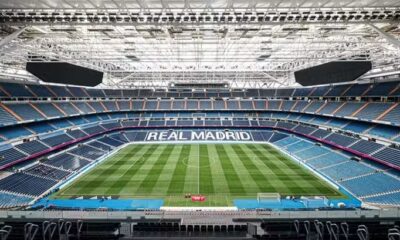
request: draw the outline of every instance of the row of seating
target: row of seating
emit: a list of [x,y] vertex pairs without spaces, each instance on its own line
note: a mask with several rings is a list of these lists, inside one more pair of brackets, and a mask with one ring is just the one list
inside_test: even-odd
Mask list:
[[25,173],[21,172],[17,172],[6,177],[0,180],[0,190],[13,193],[11,192],[27,195],[25,196],[33,197],[38,196],[42,194],[55,185],[57,181],[52,179],[40,177]]
[[4,192],[0,192],[0,209],[4,209],[13,208],[17,207],[24,206],[28,205],[33,199],[33,198],[25,196],[17,195],[9,193]]
[[[268,130],[261,131],[252,131],[254,141],[270,142],[300,159],[306,164],[322,173],[339,184],[344,186],[350,191],[360,197],[370,197],[375,195],[390,194],[399,186],[400,180],[386,173],[382,174],[377,174],[387,170],[385,167],[352,160],[350,156],[319,145],[301,138],[279,132]],[[0,190],[22,194],[28,196],[38,196],[53,186],[58,182],[63,180],[74,171],[78,171],[94,161],[104,156],[115,148],[132,141],[144,141],[148,131],[129,130],[98,137],[99,138],[91,139],[63,152],[49,157],[45,160],[21,172],[15,173],[1,180],[0,181]],[[375,181],[380,184],[375,184],[373,190],[352,190],[359,187],[361,180],[357,181],[358,178],[362,179],[366,177],[368,181]],[[384,182],[376,179],[376,177],[380,179],[380,175],[389,185],[381,188],[378,186]],[[36,184],[41,187],[36,188]],[[372,179],[368,176],[374,176]]]
[[[31,135],[48,133],[62,128],[66,128],[84,124],[88,124],[93,123],[92,128],[86,132],[91,134],[99,132],[99,128],[95,123],[101,121],[123,118],[136,119],[141,118],[142,122],[136,121],[136,126],[174,126],[185,125],[208,126],[230,126],[241,125],[248,126],[247,118],[254,118],[250,122],[250,126],[267,125],[269,124],[260,122],[260,118],[277,119],[285,119],[295,121],[305,122],[317,125],[323,125],[327,127],[337,127],[353,133],[370,135],[373,137],[378,137],[400,142],[400,128],[398,127],[372,123],[360,122],[348,119],[344,120],[325,116],[311,115],[300,113],[266,112],[261,113],[229,112],[203,113],[201,117],[205,120],[200,119],[198,113],[190,112],[179,112],[175,113],[159,112],[151,112],[147,113],[113,113],[99,114],[51,120],[44,122],[35,122],[0,128],[0,141],[16,139],[21,137],[25,138]],[[164,118],[178,118],[178,120],[172,120],[164,122]],[[150,118],[150,121],[144,120],[142,118]],[[221,118],[221,121],[217,120],[213,118]]]
[[331,115],[341,117],[352,117],[364,120],[378,120],[395,124],[400,124],[399,116],[400,112],[400,106],[396,103],[360,102],[343,102],[295,100],[240,100],[232,99],[230,100],[133,100],[103,101],[97,102],[93,101],[43,102],[22,102],[16,103],[14,102],[4,103],[3,108],[0,112],[0,117],[3,121],[3,125],[9,125],[20,121],[41,120],[77,115],[96,113],[124,111],[150,111],[159,110],[163,111],[170,110],[180,111],[191,110],[200,110],[204,111],[219,110],[229,110],[233,111],[242,110],[252,110],[263,111],[267,110],[276,111],[300,112],[323,115]]
[[207,91],[191,91],[191,89],[181,89],[183,90],[174,89],[141,89],[124,90],[118,89],[103,89],[72,87],[66,87],[50,85],[19,84],[15,83],[0,83],[0,97],[17,97],[36,98],[41,97],[64,98],[104,98],[108,97],[119,98],[137,97],[142,98],[154,98],[159,97],[164,98],[168,98],[172,97],[177,98],[199,98],[222,97],[280,97],[340,97],[363,96],[373,97],[390,96],[400,96],[399,81],[385,82],[369,84],[370,83],[360,84],[346,84],[330,86],[291,88],[267,89],[207,89]]
[[[400,179],[394,175],[390,174],[384,167],[369,164],[368,162],[352,160],[349,155],[321,146],[315,145],[307,140],[294,136],[289,136],[274,143],[277,146],[282,149],[325,176],[335,182],[339,185],[344,187],[356,196],[368,202],[383,204],[399,205],[398,200],[393,200],[398,194],[400,187]],[[384,197],[389,196],[389,201]]]
[[[31,154],[39,153],[48,149],[73,140],[88,136],[90,134],[96,134],[111,129],[126,127],[152,127],[167,126],[171,127],[184,126],[217,126],[258,127],[262,126],[283,128],[292,130],[298,133],[309,135],[320,138],[338,145],[344,146],[365,154],[369,154],[381,160],[395,165],[400,166],[399,158],[400,151],[394,148],[388,148],[381,144],[342,134],[319,129],[315,126],[308,126],[300,124],[296,122],[289,122],[265,120],[261,119],[245,119],[235,118],[231,120],[212,119],[198,120],[189,119],[181,120],[167,120],[163,119],[149,120],[136,120],[118,121],[116,120],[88,126],[87,128],[77,129],[64,132],[62,130],[60,135],[55,133],[48,135],[42,135],[39,139],[17,145],[13,148],[8,147],[4,150],[0,150],[0,154],[3,158],[0,161],[0,167],[26,157]],[[110,141],[105,137],[101,140],[112,146],[118,146],[118,144],[122,144],[124,140],[118,142]],[[320,121],[317,123],[312,120],[308,120],[307,123],[315,123],[315,125],[321,125]],[[88,155],[92,151],[87,151]]]
[[35,164],[35,165],[23,171],[29,173],[31,173],[30,174],[46,178],[49,178],[55,180],[62,180],[66,178],[67,176],[71,174],[71,172],[60,169],[59,169],[42,164]]

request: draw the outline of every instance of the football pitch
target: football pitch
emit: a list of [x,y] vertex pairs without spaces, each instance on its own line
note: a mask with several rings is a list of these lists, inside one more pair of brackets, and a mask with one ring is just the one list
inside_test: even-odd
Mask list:
[[[164,199],[164,206],[232,206],[233,199],[244,198],[257,198],[257,193],[266,192],[276,192],[282,195],[313,196],[326,196],[330,198],[343,197],[341,193],[300,165],[269,145],[263,144],[220,144],[133,144],[122,149],[86,173],[58,192],[54,197],[61,198],[91,197],[96,196],[142,199]],[[190,198],[185,198],[185,194],[203,194],[206,198],[206,202],[192,202]]]

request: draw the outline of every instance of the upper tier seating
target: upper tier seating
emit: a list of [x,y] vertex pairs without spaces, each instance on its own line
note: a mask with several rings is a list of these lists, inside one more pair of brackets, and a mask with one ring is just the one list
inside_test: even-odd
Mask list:
[[49,148],[48,147],[44,145],[44,144],[37,140],[33,140],[35,141],[26,142],[18,145],[15,147],[22,151],[28,154],[32,154],[40,152],[45,150]]
[[57,97],[61,98],[66,97],[84,98],[91,97],[108,97],[117,98],[128,97],[151,98],[164,98],[168,97],[181,98],[208,98],[213,97],[218,98],[228,97],[232,98],[239,97],[251,97],[255,98],[264,97],[314,97],[361,96],[377,97],[382,96],[398,96],[400,92],[398,86],[400,81],[388,82],[370,84],[345,84],[333,86],[308,87],[304,88],[274,89],[247,89],[243,92],[242,89],[222,90],[211,89],[205,92],[179,91],[171,91],[167,92],[163,89],[128,89],[124,90],[116,89],[98,89],[74,87],[66,87],[47,85],[48,86],[30,84],[26,85],[11,83],[0,83],[0,97],[28,97],[32,98],[41,97]]
[[56,117],[65,116],[62,112],[55,107],[52,103],[35,103],[34,106],[35,106],[43,113],[49,118]]
[[350,116],[356,111],[364,105],[364,103],[348,102],[347,102],[338,109],[334,114],[335,115],[342,117]]
[[392,123],[399,124],[400,124],[400,104],[397,104],[397,106],[389,112],[384,116],[383,116],[382,120],[384,121],[388,121]]
[[46,118],[43,116],[30,105],[31,104],[25,103],[14,103],[10,104],[5,104],[5,105],[23,119],[26,120],[42,120]]
[[358,122],[354,121],[355,122],[350,122],[342,129],[346,129],[345,130],[357,133],[362,133],[366,131],[367,129],[371,128],[371,124],[369,123],[362,122]]
[[341,96],[361,96],[369,89],[370,85],[368,84],[355,84],[351,86],[347,91],[345,90],[344,94]]
[[94,113],[95,111],[94,109],[90,107],[90,105],[85,102],[73,102],[72,104],[79,110],[81,114],[90,113]]
[[352,145],[350,148],[358,151],[363,153],[370,154],[377,151],[378,150],[383,148],[384,146],[380,144],[374,142],[363,140],[359,140],[359,141]]
[[[301,100],[294,101],[280,100],[244,100],[242,101],[230,100],[225,101],[221,100],[202,100],[196,102],[197,108],[192,111],[201,109],[208,110],[215,110],[247,111],[252,110],[255,104],[257,110],[263,110],[280,111],[278,112],[266,112],[260,113],[262,117],[285,118],[304,121],[324,122],[337,127],[343,127],[350,122],[341,118],[346,117],[359,118],[365,121],[377,120],[381,117],[384,122],[386,116],[392,122],[400,125],[400,121],[393,120],[396,115],[397,107],[391,111],[387,111],[394,104],[384,103],[376,103],[348,102],[344,104],[340,102],[305,101]],[[114,112],[119,111],[130,111],[129,105],[132,104],[135,111],[139,111],[143,110],[150,111],[169,110],[159,106],[167,101],[148,100],[145,105],[143,101],[135,100],[130,103],[125,100],[117,100],[119,101],[84,102],[80,101],[60,102],[19,103],[7,103],[4,105],[25,121],[41,121],[51,118],[59,118],[69,117],[68,120],[76,124],[94,121],[99,118],[105,120],[114,117],[131,115],[139,113],[125,112],[120,112],[114,115],[106,115],[105,105]],[[18,120],[4,109],[0,108],[0,118],[4,118],[5,124],[14,124]],[[174,106],[182,105],[184,109],[176,108],[172,108],[172,110],[184,110],[188,101],[178,100],[169,100],[170,104]],[[185,118],[192,117],[192,113],[179,112],[179,117]],[[322,117],[317,114],[329,114],[340,117],[334,119],[326,117]],[[253,113],[234,113],[243,115],[235,117],[246,117]],[[146,117],[151,117],[157,113],[148,112]],[[84,115],[84,118],[71,117],[79,114]],[[302,114],[294,113],[297,112],[306,112],[314,115]],[[102,113],[99,115],[85,115],[92,113]],[[290,111],[291,113],[281,111]]]
[[79,114],[79,112],[78,110],[75,106],[68,102],[58,102],[56,103],[55,103],[58,107],[62,109],[67,115],[72,116],[70,115],[75,115]]
[[316,130],[315,132],[311,133],[311,135],[317,138],[320,138],[321,139],[329,135],[330,133],[331,135],[331,132],[321,129]]
[[68,87],[69,92],[75,97],[88,97],[87,93],[86,95],[86,90],[82,89],[84,88],[76,87]]
[[87,134],[81,130],[77,129],[74,130],[65,132],[68,134],[68,135],[76,139],[77,139],[87,136]]
[[378,97],[383,96],[389,96],[392,92],[399,84],[399,82],[386,82],[384,83],[372,84],[367,93],[364,94],[364,96],[374,96]]
[[0,134],[3,138],[8,139],[16,139],[22,137],[28,136],[33,134],[31,130],[30,132],[26,127],[20,126],[9,126],[11,127],[0,128]]
[[0,86],[0,88],[6,92],[8,94],[5,96],[16,97],[34,97],[34,96],[28,89],[25,85],[12,83],[1,83]]
[[343,104],[342,102],[327,102],[320,110],[318,113],[321,114],[331,114]]
[[47,86],[39,85],[28,85],[29,90],[36,96],[39,97],[57,97],[49,90]]
[[3,166],[7,164],[11,163],[15,161],[23,158],[27,156],[14,148],[10,148],[5,150],[0,150],[0,166]]
[[400,150],[392,148],[385,148],[373,154],[373,157],[388,162],[397,166],[400,166]]
[[116,103],[115,101],[105,101],[104,103],[103,101],[103,104],[106,108],[108,111],[118,111],[119,109],[119,108]]
[[53,147],[69,141],[74,140],[71,137],[65,134],[58,134],[60,135],[53,136],[46,138],[41,139],[41,141],[48,145]]
[[105,130],[102,126],[96,125],[97,126],[93,126],[82,129],[82,130],[88,134],[94,134],[99,133],[105,131]]
[[297,132],[305,134],[309,134],[317,129],[313,128],[315,127],[310,127],[301,125],[297,125],[299,126],[296,126],[293,130]]
[[351,137],[345,136],[337,133],[333,133],[324,139],[326,140],[335,143],[339,145],[346,146],[348,146],[354,143],[357,139]]
[[53,92],[54,92],[57,97],[73,97],[73,96],[70,92],[67,87],[57,86],[50,86],[49,84],[48,88]]
[[367,131],[365,133],[388,139],[390,139],[400,134],[400,128],[398,127],[389,126],[381,125],[375,125]]
[[342,96],[345,91],[349,88],[349,85],[345,84],[343,85],[338,85],[331,87],[329,91],[325,94],[326,97],[341,96]]
[[368,103],[364,108],[355,115],[355,117],[362,119],[366,119],[369,120],[378,118],[381,114],[387,110],[392,104],[384,103]]
[[17,122],[17,119],[12,115],[2,108],[0,106],[0,126],[5,125],[10,125]]

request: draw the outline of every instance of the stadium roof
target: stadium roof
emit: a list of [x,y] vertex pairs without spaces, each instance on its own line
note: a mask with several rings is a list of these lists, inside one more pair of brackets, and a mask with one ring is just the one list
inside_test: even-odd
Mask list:
[[0,2],[0,20],[2,24],[0,65],[2,74],[16,78],[35,79],[24,70],[26,61],[64,61],[106,72],[105,85],[116,87],[161,87],[173,82],[227,82],[233,87],[282,87],[295,85],[293,72],[303,68],[335,60],[372,60],[374,69],[372,73],[400,71],[400,65],[400,2],[393,0],[384,1],[364,0],[319,1],[311,0],[282,1],[240,0],[219,1],[189,0],[93,0],[87,1],[73,0],[43,0],[37,1],[14,0]]

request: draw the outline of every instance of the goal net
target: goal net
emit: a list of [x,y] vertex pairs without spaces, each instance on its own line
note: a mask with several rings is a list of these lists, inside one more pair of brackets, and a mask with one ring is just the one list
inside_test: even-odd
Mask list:
[[278,193],[258,193],[257,195],[257,199],[259,203],[268,202],[280,202],[281,200],[281,195]]
[[327,197],[325,196],[316,196],[312,197],[303,197],[302,200],[305,206],[305,207],[310,208],[317,208],[328,207],[329,205],[329,201]]

